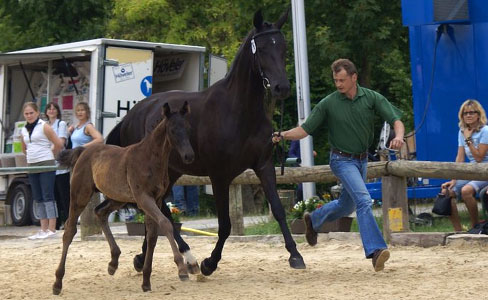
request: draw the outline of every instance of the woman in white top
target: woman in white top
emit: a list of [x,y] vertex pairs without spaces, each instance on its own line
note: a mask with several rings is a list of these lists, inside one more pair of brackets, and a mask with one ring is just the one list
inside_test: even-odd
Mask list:
[[[27,122],[21,132],[22,136],[22,150],[26,155],[28,166],[55,166],[55,155],[62,149],[63,144],[54,131],[47,123],[39,118],[40,114],[37,104],[29,102],[23,105],[23,114]],[[48,171],[50,172],[29,173],[29,181],[31,186],[33,201],[37,202],[37,212],[40,219],[41,228],[39,232],[34,235],[29,237],[29,239],[41,239],[49,237],[56,233],[56,228],[57,209],[54,197],[54,193],[55,171]]]
[[[65,169],[66,170],[56,170],[56,176],[54,190],[54,195],[58,210],[58,216],[56,224],[56,229],[59,229],[65,222],[69,214],[70,192],[70,175],[69,170]],[[68,138],[67,125],[65,121],[61,120],[62,114],[59,105],[53,102],[46,104],[45,113],[48,119],[47,121],[58,137],[65,146]]]

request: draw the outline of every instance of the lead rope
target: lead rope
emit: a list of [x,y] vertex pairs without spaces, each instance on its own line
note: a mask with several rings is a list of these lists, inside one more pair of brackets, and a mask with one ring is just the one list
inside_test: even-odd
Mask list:
[[[284,170],[286,157],[285,150],[285,141],[284,136],[281,141],[282,142],[281,169],[281,176],[285,175],[284,174]],[[281,101],[280,118],[280,126],[279,135],[280,137],[283,128],[284,110],[284,100],[282,97]]]
[[[285,140],[286,139],[282,138],[281,143],[281,148],[279,152],[281,152],[281,156],[278,152],[278,150],[280,147],[279,143],[275,144],[276,148],[276,154],[280,163],[281,173],[282,177],[284,174],[284,170],[286,157],[285,150]],[[284,99],[281,99],[280,116],[280,127],[278,132],[278,136],[280,136],[283,129],[284,109]],[[266,96],[268,101],[271,101],[271,93],[268,88],[265,87]]]

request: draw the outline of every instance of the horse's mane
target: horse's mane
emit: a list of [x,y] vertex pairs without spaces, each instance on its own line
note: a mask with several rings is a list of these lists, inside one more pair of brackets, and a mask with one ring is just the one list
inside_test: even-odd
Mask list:
[[243,40],[243,41],[236,54],[229,70],[225,77],[227,77],[231,74],[233,74],[234,67],[235,69],[238,61],[239,63],[240,61],[241,56],[244,56],[245,52],[243,51],[251,51],[250,48],[251,39],[255,34],[269,30],[273,28],[273,24],[266,22],[264,22],[262,26],[262,31],[261,29],[258,33],[256,29],[257,28],[253,28],[247,35]]

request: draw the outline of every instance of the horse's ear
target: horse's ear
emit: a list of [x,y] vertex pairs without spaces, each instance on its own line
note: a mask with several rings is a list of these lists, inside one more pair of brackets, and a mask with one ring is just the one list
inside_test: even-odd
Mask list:
[[168,103],[165,103],[163,106],[163,115],[167,118],[169,118],[171,113],[171,111]]
[[275,22],[275,26],[279,29],[281,29],[281,28],[286,21],[287,21],[290,8],[288,8],[280,17],[276,23]]
[[188,103],[188,101],[185,101],[183,105],[180,110],[180,114],[183,115],[187,115],[185,114],[190,113],[190,107]]
[[255,27],[257,30],[261,29],[262,26],[264,21],[263,18],[261,10],[259,10],[254,14],[254,18],[253,23]]

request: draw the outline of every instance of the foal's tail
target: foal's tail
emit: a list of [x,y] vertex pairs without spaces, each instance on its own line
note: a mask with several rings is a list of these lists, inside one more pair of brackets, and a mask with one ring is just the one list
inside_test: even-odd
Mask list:
[[74,149],[69,149],[61,151],[57,156],[57,160],[61,167],[73,168],[81,154],[85,149],[84,147],[77,147]]

